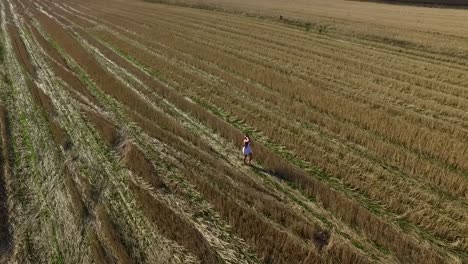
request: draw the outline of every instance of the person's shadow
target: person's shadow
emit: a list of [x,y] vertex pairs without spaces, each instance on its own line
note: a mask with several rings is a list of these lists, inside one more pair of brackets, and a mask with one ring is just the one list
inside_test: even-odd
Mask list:
[[266,169],[256,165],[250,165],[250,166],[255,173],[260,174],[266,174],[270,176],[274,177],[281,180],[286,180],[287,182],[286,172],[278,171],[274,171],[270,169]]
[[249,165],[252,169],[255,172],[259,174],[263,174],[262,173],[274,176],[276,177],[276,176],[272,171],[259,166],[254,164],[250,164],[252,165]]

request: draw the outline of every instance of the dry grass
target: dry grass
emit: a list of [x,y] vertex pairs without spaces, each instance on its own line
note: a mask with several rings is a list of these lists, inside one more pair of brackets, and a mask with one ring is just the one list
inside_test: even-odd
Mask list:
[[[164,0],[158,2],[179,4],[205,8],[212,8],[247,13],[255,16],[272,17],[278,21],[280,15],[289,20],[298,21],[303,25],[308,21],[316,31],[321,26],[327,28],[328,33],[334,31],[339,34],[358,36],[392,44],[399,44],[408,45],[414,49],[433,47],[435,51],[457,55],[462,54],[463,47],[456,46],[466,42],[462,38],[467,35],[467,30],[459,30],[460,28],[467,29],[466,20],[463,19],[465,10],[460,10],[404,6],[352,1],[332,1],[316,0],[307,2],[301,1],[296,1],[285,3],[278,0],[271,1],[267,0],[253,2],[240,0],[235,2],[225,1],[175,0]],[[436,32],[440,34],[427,34],[426,32]]]
[[96,216],[97,228],[96,226],[97,231],[100,235],[102,240],[101,243],[104,243],[108,249],[112,254],[115,258],[112,262],[125,264],[126,263],[133,263],[128,254],[123,244],[122,244],[120,236],[114,228],[111,219],[110,220],[106,211],[102,206],[98,206],[95,211]]
[[[230,108],[232,109],[236,109],[232,111],[243,115],[248,116],[247,120],[254,120],[255,127],[256,126],[262,126],[265,131],[269,131],[269,135],[273,138],[273,135],[281,135],[282,131],[277,129],[273,130],[268,130],[268,127],[272,128],[272,126],[267,124],[269,122],[255,122],[258,118],[253,115],[251,115],[245,111],[241,110],[238,108]],[[461,192],[462,196],[464,196],[464,188],[465,184],[459,182],[461,179],[459,175],[454,177],[458,177],[451,180],[446,181],[447,186],[452,186],[448,188],[450,188],[450,192],[454,192],[456,193]],[[238,101],[230,101],[224,100],[220,105],[233,105],[242,104],[242,101],[236,100]],[[425,170],[431,173],[436,176],[438,175],[437,170],[433,171],[433,163],[424,163],[432,169],[426,168]],[[310,156],[311,152],[306,148],[302,148],[295,150],[299,152],[304,150],[304,156]],[[421,161],[415,160],[413,162],[409,163],[408,167],[415,169],[416,164]],[[324,163],[324,164],[320,166],[329,166],[334,165],[329,161],[323,160],[329,164]],[[434,178],[433,182],[440,182],[444,177],[439,176],[439,180]],[[380,127],[379,131],[392,131],[384,127]],[[373,118],[371,120],[382,120],[384,116]],[[342,103],[331,104],[334,106],[340,106],[345,105]],[[434,136],[434,140],[429,141],[432,142],[437,142],[436,138],[441,138],[438,136]],[[284,134],[283,139],[290,137],[290,134]],[[352,109],[348,111],[341,111],[347,113],[354,112],[354,110]],[[223,98],[235,98],[230,94],[229,97],[223,96]],[[143,61],[147,59],[141,57],[137,57]],[[211,91],[205,94],[207,97],[209,93],[213,94],[213,91]],[[401,166],[401,158],[398,158],[400,164]],[[316,100],[313,104],[319,104]],[[344,128],[338,131],[346,131]],[[290,144],[286,140],[284,144]],[[415,175],[420,175],[420,173],[413,173]],[[349,139],[349,136],[346,136],[346,139]],[[155,65],[150,63],[149,63],[149,65]],[[325,126],[327,125],[324,123],[322,124]],[[326,105],[330,106],[330,103]],[[286,105],[285,105],[281,107],[286,107]],[[336,149],[332,150],[336,152]],[[364,114],[360,116],[365,116]],[[344,174],[346,172],[343,170]],[[261,125],[264,124],[265,126]],[[435,153],[435,151],[432,152]],[[193,84],[193,79],[192,82]],[[337,169],[332,169],[335,170]],[[452,177],[455,175],[451,176]]]
[[37,40],[40,45],[47,53],[51,57],[47,57],[48,61],[50,65],[53,69],[57,76],[69,84],[69,86],[89,100],[93,103],[98,104],[96,100],[82,82],[79,79],[71,70],[67,65],[67,63],[63,57],[61,57],[59,52],[50,45],[44,37],[39,33],[35,27],[31,26],[30,28],[34,36]]
[[187,171],[186,174],[190,180],[221,214],[225,216],[241,237],[245,238],[247,242],[252,243],[257,249],[259,256],[264,262],[277,263],[284,263],[290,261],[297,261],[305,263],[320,263],[324,260],[302,243],[298,239],[283,232],[272,226],[265,220],[261,218],[254,212],[241,206],[220,191],[219,191],[206,181],[194,175]]
[[[232,140],[235,140],[235,138],[240,138],[240,132],[233,132],[227,124],[224,129],[219,129],[219,132],[224,136],[226,136]],[[292,175],[288,171],[283,169],[281,165],[278,165],[278,162],[274,159],[272,159],[272,162],[266,164],[270,166],[268,167],[273,167],[275,172],[280,175],[287,175]],[[202,115],[195,115],[199,118],[205,122],[210,124],[214,128],[219,128],[223,123],[218,121],[214,122],[207,121],[207,117],[202,117]],[[349,206],[343,206],[344,210],[346,210],[344,213],[348,214],[351,213],[352,214],[355,210],[348,210]],[[260,153],[259,157],[262,158],[262,149],[260,148],[256,153]],[[389,245],[395,248],[395,243],[390,242]],[[331,202],[337,199],[334,197],[330,197]],[[405,251],[408,247],[404,246],[400,248]],[[379,236],[379,231],[375,231],[375,236]],[[297,181],[293,177],[288,179],[290,180]],[[192,107],[191,112],[196,112]],[[324,192],[322,193],[327,193],[327,191],[322,191],[318,193]],[[234,135],[233,137],[229,137],[228,135]],[[333,208],[333,211],[336,211],[336,208]],[[362,225],[365,226],[373,226],[371,225]],[[312,184],[304,184],[307,186]],[[329,197],[328,195],[324,195],[325,197]],[[359,218],[356,222],[360,222]],[[326,202],[327,205],[330,202]],[[349,219],[354,218],[353,216]]]
[[95,112],[87,111],[86,114],[88,118],[99,132],[109,146],[117,150],[120,156],[120,162],[132,172],[136,176],[141,178],[151,186],[155,188],[160,188],[165,186],[158,175],[151,162],[147,159],[142,151],[133,143],[127,140],[124,140],[122,135],[119,132],[117,127],[101,115]]
[[105,251],[102,247],[101,243],[95,233],[90,233],[90,238],[89,238],[91,246],[91,253],[96,264],[97,263],[109,263],[110,260],[106,256]]
[[112,147],[112,148],[117,146],[121,143],[122,139],[122,137],[119,132],[117,127],[111,122],[98,113],[91,111],[86,111],[86,113],[87,119],[91,121],[96,129],[97,129],[107,144],[108,146]]
[[140,206],[145,213],[164,235],[178,243],[194,253],[204,263],[222,263],[220,256],[210,246],[206,239],[186,220],[177,215],[170,207],[160,200],[150,195],[147,190],[143,189],[132,182],[129,182],[129,186],[135,193]]
[[[223,131],[221,128],[221,131],[222,135],[226,136],[226,134],[231,134],[232,136],[232,129],[227,129]],[[212,122],[215,124],[211,124],[213,128],[218,128],[220,124],[218,123],[220,122]],[[229,138],[233,140],[236,138],[240,138],[240,132],[237,132],[237,133],[239,135]],[[272,162],[273,165],[276,165],[276,167],[279,167],[277,162]],[[388,243],[394,247],[395,247],[395,244],[393,243]],[[206,118],[201,118],[203,120],[206,122]],[[189,111],[194,112],[196,112],[192,109]],[[377,236],[378,232],[375,232],[376,236]],[[402,247],[402,249],[407,249],[404,247]],[[199,118],[201,117],[200,116],[196,116]],[[347,207],[342,207],[345,208],[349,208]],[[332,197],[331,199],[333,199]],[[350,212],[352,212],[351,210]]]
[[[18,188],[18,197],[38,195],[39,203],[27,198],[28,214],[40,209],[41,200],[54,202],[38,213],[37,222],[27,224],[23,235],[13,234],[12,240],[19,240],[21,258],[53,259],[60,263],[74,262],[74,255],[57,244],[72,245],[68,236],[75,236],[83,247],[83,262],[154,262],[161,252],[161,262],[243,263],[455,263],[467,260],[468,213],[466,209],[468,160],[467,146],[468,120],[463,111],[468,105],[466,62],[464,30],[454,30],[448,22],[463,26],[460,10],[440,9],[438,15],[428,9],[345,1],[292,2],[286,7],[279,1],[188,1],[170,1],[174,6],[137,1],[64,1],[8,0],[0,5],[3,14],[12,22],[2,26],[11,47],[10,59],[22,67],[12,87],[1,93],[0,101],[9,101],[5,110],[0,107],[0,128],[5,129],[4,111],[11,111],[18,120],[12,143],[22,158],[21,169],[12,168],[22,182],[32,188]],[[255,167],[242,167],[238,145],[244,133],[250,133],[254,140]],[[0,196],[0,213],[6,212],[9,196]],[[2,167],[6,164],[5,146],[10,146],[2,133]],[[0,194],[6,193],[6,179],[4,169],[0,182]],[[60,225],[65,218],[74,224],[69,233]],[[9,233],[7,226],[0,226],[0,235]],[[28,102],[35,102],[32,108],[22,109]],[[33,150],[43,146],[45,155]],[[16,88],[24,82],[29,90]],[[54,190],[52,198],[43,190]],[[35,173],[26,172],[29,163]],[[283,10],[279,20],[276,8]],[[401,16],[402,10],[412,15]]]
[[131,170],[134,175],[140,177],[147,182],[154,188],[160,188],[166,186],[161,180],[160,176],[157,175],[157,173],[152,164],[145,156],[143,152],[135,145],[131,142],[121,142],[123,143],[119,146],[121,155],[121,161],[125,166]]
[[43,111],[48,121],[51,132],[56,143],[57,144],[66,150],[70,149],[72,147],[72,143],[69,138],[66,132],[60,125],[57,120],[54,120],[55,110],[50,98],[32,82],[30,85],[30,90],[34,101],[37,105]]
[[[253,217],[253,215],[247,214],[234,214],[233,212],[248,210],[239,208],[234,201],[228,202],[229,200],[226,195],[231,195],[242,201],[258,213],[262,214],[287,229],[296,236],[291,243],[301,244],[297,239],[301,239],[309,243],[312,241],[319,250],[328,244],[328,232],[320,229],[318,226],[313,226],[304,219],[298,216],[289,209],[272,199],[260,194],[262,186],[258,186],[246,187],[253,184],[247,179],[243,179],[243,175],[236,173],[221,163],[210,158],[205,154],[181,142],[176,138],[169,135],[161,136],[164,131],[148,122],[145,125],[145,120],[135,116],[139,125],[147,130],[149,134],[159,138],[169,144],[180,149],[191,156],[202,158],[205,164],[208,164],[216,169],[205,168],[204,170],[197,172],[197,175],[204,175],[204,177],[196,177],[191,171],[185,170],[186,175],[202,194],[215,204],[219,205],[226,214],[227,221],[232,222],[243,222],[245,217]],[[251,233],[245,231],[243,225],[234,226],[239,233],[248,240],[255,239],[250,236],[261,236],[263,231],[259,230]],[[271,253],[265,253],[267,249],[258,241],[257,245],[263,253],[259,257],[266,259],[276,259],[276,256],[270,256]],[[359,258],[355,253],[338,248],[338,250],[343,250],[343,258],[352,258],[359,262],[364,260]],[[233,186],[228,179],[227,175],[233,178],[239,184],[244,181],[246,186]],[[195,168],[194,164],[188,161],[183,161],[186,168]],[[290,258],[298,257],[295,253],[289,252],[286,250],[282,255],[291,255]],[[268,224],[258,220],[263,223],[264,228],[274,232]],[[206,180],[215,183],[216,187],[209,186]],[[270,241],[268,245],[276,242]],[[228,174],[224,177],[222,173]],[[287,238],[279,239],[282,241]],[[204,181],[200,178],[206,178]]]

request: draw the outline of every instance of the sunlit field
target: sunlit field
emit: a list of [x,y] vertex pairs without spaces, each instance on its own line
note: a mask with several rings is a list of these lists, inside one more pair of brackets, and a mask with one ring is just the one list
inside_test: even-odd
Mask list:
[[[466,263],[468,257],[468,10],[335,0],[291,1],[269,0],[173,0],[169,1],[107,0],[5,0],[0,3],[0,216],[0,263],[435,263]],[[253,165],[244,165],[241,149],[245,133],[252,139]]]

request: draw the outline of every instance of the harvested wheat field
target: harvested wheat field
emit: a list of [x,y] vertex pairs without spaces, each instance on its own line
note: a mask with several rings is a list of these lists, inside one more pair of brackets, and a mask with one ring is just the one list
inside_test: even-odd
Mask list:
[[[433,263],[468,263],[468,10],[442,9],[335,0],[292,1],[268,0],[173,1],[107,0],[1,0],[0,9],[0,263]],[[251,136],[255,162],[251,166],[243,165],[241,148],[244,133]]]

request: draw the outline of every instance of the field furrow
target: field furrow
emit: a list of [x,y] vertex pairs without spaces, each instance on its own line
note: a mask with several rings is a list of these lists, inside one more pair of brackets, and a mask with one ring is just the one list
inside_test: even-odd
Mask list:
[[[170,0],[6,0],[0,3],[0,262],[11,263],[331,263],[465,263],[468,259],[468,91],[467,30],[463,30],[465,10],[394,7],[386,4],[331,0],[290,1],[288,6],[278,0],[250,2],[243,0],[230,1]],[[243,135],[250,134],[254,163],[246,165],[241,152]],[[347,15],[339,8],[353,10]]]

